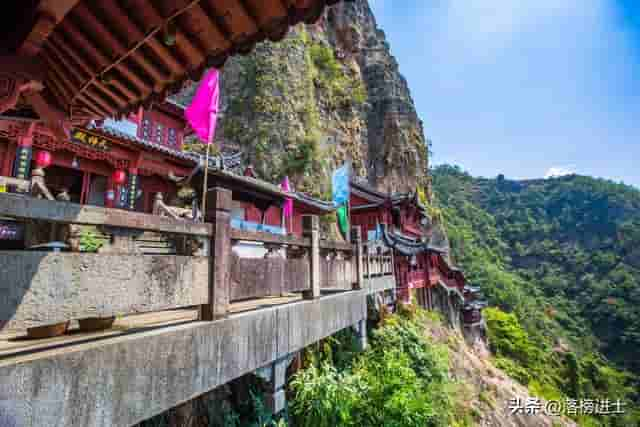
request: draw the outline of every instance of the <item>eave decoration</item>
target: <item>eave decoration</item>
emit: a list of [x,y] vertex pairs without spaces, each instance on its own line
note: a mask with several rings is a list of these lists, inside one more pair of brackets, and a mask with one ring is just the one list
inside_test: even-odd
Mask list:
[[0,114],[16,108],[19,103],[27,104],[53,131],[56,139],[68,139],[70,127],[87,123],[91,120],[109,117],[121,118],[142,107],[149,109],[153,104],[182,89],[184,83],[200,79],[204,70],[210,67],[221,67],[230,56],[249,53],[257,43],[264,40],[280,41],[291,27],[301,22],[314,23],[326,8],[339,0],[159,0],[151,2],[147,0],[42,0],[38,2],[14,2],[2,12],[17,23],[16,28],[0,28],[0,58],[4,68],[0,73]]

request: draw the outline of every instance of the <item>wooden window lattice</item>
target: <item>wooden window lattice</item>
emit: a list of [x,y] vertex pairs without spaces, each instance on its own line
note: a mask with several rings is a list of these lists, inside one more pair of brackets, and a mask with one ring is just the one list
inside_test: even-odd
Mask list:
[[177,148],[177,134],[176,129],[172,128],[169,128],[168,131],[167,141],[167,145],[168,145],[173,148]]
[[152,124],[151,120],[147,117],[144,117],[142,121],[141,132],[141,138],[146,141],[151,141],[152,139]]
[[155,129],[155,133],[154,142],[159,145],[164,145],[165,138],[164,137],[164,127],[161,123],[157,123]]

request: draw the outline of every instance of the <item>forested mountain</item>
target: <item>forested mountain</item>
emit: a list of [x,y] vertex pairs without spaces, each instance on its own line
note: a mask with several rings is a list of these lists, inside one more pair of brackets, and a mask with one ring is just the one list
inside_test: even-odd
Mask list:
[[[640,343],[640,192],[629,186],[578,175],[543,180],[513,181],[500,176],[495,179],[475,178],[454,166],[439,166],[433,170],[433,185],[451,243],[454,260],[466,270],[469,279],[482,287],[493,308],[486,310],[491,346],[501,367],[542,397],[603,398],[626,398],[637,401]],[[628,418],[616,425],[634,425]]]

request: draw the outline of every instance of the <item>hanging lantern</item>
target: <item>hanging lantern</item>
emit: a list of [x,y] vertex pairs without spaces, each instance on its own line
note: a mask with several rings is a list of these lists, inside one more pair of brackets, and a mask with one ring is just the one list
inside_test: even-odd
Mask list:
[[122,185],[124,184],[126,179],[126,175],[125,171],[121,170],[115,170],[112,176],[112,181],[117,185]]
[[35,158],[35,162],[38,168],[42,168],[42,169],[46,168],[51,165],[52,161],[52,156],[50,152],[48,151],[42,150],[37,153]]

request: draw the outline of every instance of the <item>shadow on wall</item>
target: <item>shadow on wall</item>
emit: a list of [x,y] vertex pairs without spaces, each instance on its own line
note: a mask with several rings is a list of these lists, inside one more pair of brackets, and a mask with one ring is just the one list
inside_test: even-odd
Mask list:
[[[20,250],[0,250],[0,307],[0,333],[7,332],[15,332],[24,328],[11,326],[18,323],[30,327],[29,323],[36,325],[42,325],[44,321],[56,315],[50,310],[43,310],[38,301],[41,297],[38,291],[33,292],[32,287],[34,280],[49,280],[53,283],[61,281],[55,268],[48,269],[41,266],[43,262],[50,252],[36,252]],[[65,240],[63,235],[66,226],[43,221],[26,220],[24,228],[24,246],[28,247],[56,240]],[[83,206],[70,203],[53,202],[50,206],[52,211],[46,213],[62,218],[78,218]],[[16,196],[7,200],[9,211],[15,211],[18,215],[23,212],[29,211],[21,201],[29,200],[29,197]],[[71,297],[74,291],[70,289],[51,288],[46,290],[50,295],[43,296],[46,300],[50,300],[52,294],[57,299],[63,300],[67,297]],[[27,316],[19,315],[29,321],[23,323],[15,318],[20,312],[24,312]],[[5,426],[0,422],[0,427]]]
[[[51,314],[38,303],[38,292],[31,292],[32,285],[37,278],[49,274],[54,276],[56,272],[41,271],[40,267],[44,260],[51,253],[43,252],[9,251],[0,251],[0,295],[4,295],[0,300],[0,333],[7,332],[16,332],[25,328],[15,326],[23,323],[22,320],[29,319],[25,322],[26,328],[37,324],[42,325],[42,321],[47,319]],[[51,289],[51,294],[57,294],[64,295],[69,290],[61,289]],[[27,316],[23,315],[29,312]]]

